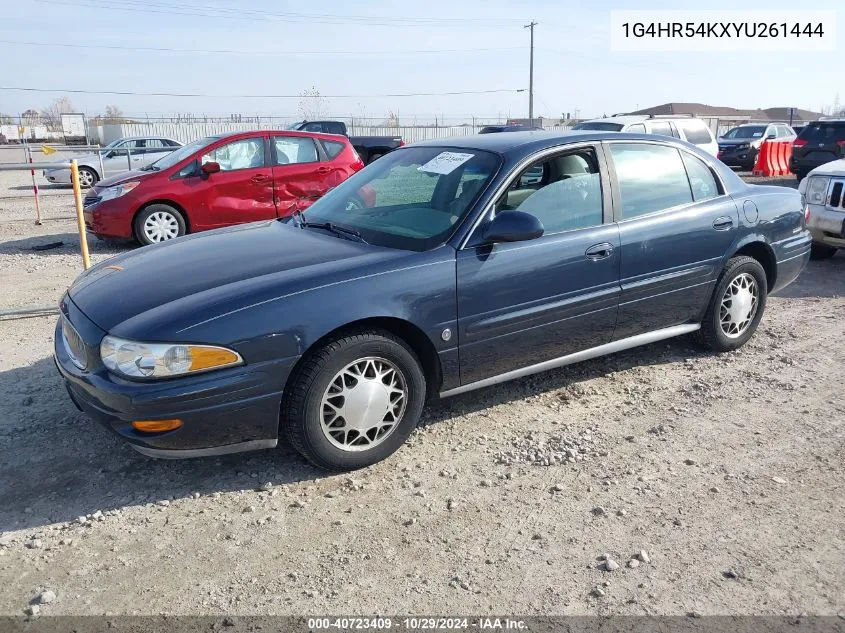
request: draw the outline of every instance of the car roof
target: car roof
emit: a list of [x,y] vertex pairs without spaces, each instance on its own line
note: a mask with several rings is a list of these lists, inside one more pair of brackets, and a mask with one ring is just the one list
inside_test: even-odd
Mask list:
[[245,138],[260,134],[262,135],[267,134],[277,136],[309,137],[324,140],[329,140],[337,142],[342,141],[348,141],[347,137],[341,135],[293,130],[251,130],[247,131],[241,131],[227,132],[211,135],[204,138],[214,138],[218,140],[228,138]]
[[568,132],[550,131],[523,131],[504,134],[482,134],[433,139],[413,143],[410,147],[441,147],[445,148],[485,150],[505,155],[526,155],[545,148],[570,143],[607,140],[612,141],[626,140],[672,142],[685,147],[695,147],[671,137],[656,137],[655,135],[587,130],[573,130]]

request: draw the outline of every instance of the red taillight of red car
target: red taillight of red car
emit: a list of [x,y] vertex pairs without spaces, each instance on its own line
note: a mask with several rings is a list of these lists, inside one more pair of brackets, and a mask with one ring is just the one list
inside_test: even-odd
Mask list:
[[793,141],[793,147],[802,147],[806,145],[807,145],[808,141],[804,139],[803,139],[798,138]]
[[364,163],[360,158],[361,157],[356,157],[356,160],[351,164],[351,168],[355,171],[359,171],[364,168],[365,164]]

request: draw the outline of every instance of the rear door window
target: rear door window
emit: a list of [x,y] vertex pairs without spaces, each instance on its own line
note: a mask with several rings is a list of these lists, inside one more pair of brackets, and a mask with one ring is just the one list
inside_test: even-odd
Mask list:
[[275,150],[275,165],[297,164],[315,162],[318,160],[316,147],[312,138],[306,137],[274,137],[273,142]]
[[610,148],[621,196],[621,219],[628,219],[690,203],[693,199],[685,167],[679,152],[676,148],[656,144],[636,143],[611,143]]
[[703,161],[689,153],[682,151],[681,154],[687,173],[689,179],[693,197],[696,202],[716,197],[719,195],[719,189],[715,178],[711,170]]
[[668,122],[664,121],[655,121],[650,124],[652,134],[655,134],[668,136],[672,136],[672,132],[671,127]]
[[687,141],[693,144],[700,145],[710,144],[713,140],[712,136],[709,129],[702,121],[692,119],[690,120],[681,120],[677,121],[677,125],[683,130]]

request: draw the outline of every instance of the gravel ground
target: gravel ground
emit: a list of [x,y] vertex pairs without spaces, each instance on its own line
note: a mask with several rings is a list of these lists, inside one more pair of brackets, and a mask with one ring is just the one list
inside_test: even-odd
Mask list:
[[[432,404],[407,445],[388,461],[351,475],[327,476],[309,466],[287,447],[255,454],[179,462],[154,461],[138,455],[72,408],[50,358],[55,316],[0,321],[0,614],[97,614],[512,613],[523,614],[833,614],[845,612],[845,428],[845,398],[842,393],[845,256],[811,264],[796,283],[772,298],[758,333],[743,350],[716,357],[685,339],[664,342]],[[53,305],[81,268],[73,219],[71,197],[60,191],[45,200],[45,224],[35,227],[29,199],[0,198],[0,308]],[[92,241],[95,262],[128,248]],[[39,252],[31,247],[60,241],[63,246]]]

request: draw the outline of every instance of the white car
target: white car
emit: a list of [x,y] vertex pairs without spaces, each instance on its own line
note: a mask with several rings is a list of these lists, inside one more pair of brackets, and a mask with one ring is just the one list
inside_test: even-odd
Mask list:
[[[102,156],[102,163],[98,152],[76,157],[79,168],[80,186],[88,189],[101,180],[126,171],[141,169],[182,146],[180,142],[171,139],[159,137],[129,137],[114,141],[98,151]],[[71,184],[70,169],[59,169],[57,170],[43,170],[43,176],[51,183]]]
[[845,249],[845,159],[840,159],[822,165],[810,171],[806,177],[800,181],[798,188],[806,205],[807,228],[811,231],[813,241],[811,253],[811,259],[827,259],[836,254],[837,249]]
[[718,145],[711,131],[705,122],[700,119],[691,117],[648,115],[621,115],[612,117],[584,121],[574,126],[573,130],[585,130],[608,131],[650,134],[657,134],[681,139],[698,146],[715,157],[718,152]]

